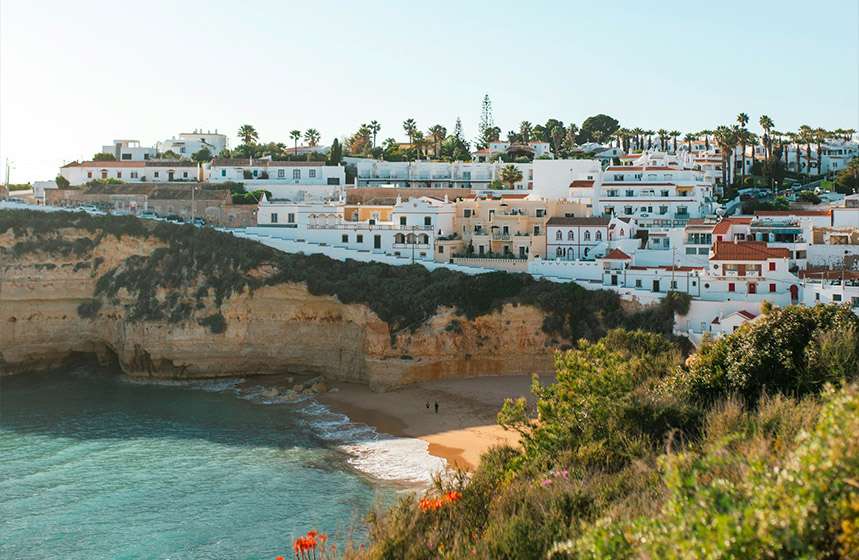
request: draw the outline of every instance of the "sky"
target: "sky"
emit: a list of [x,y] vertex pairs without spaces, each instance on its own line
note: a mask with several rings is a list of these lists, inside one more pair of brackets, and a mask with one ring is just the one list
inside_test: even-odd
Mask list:
[[451,131],[458,115],[469,139],[476,137],[483,95],[491,96],[495,123],[506,133],[525,119],[536,125],[552,118],[579,125],[589,116],[605,112],[624,126],[693,132],[735,122],[737,113],[746,112],[756,133],[760,114],[770,115],[779,131],[795,130],[802,124],[826,128],[859,128],[859,0],[754,0],[709,2],[604,0],[600,2],[412,1],[200,1],[128,3],[112,1],[0,0],[0,166],[11,160],[11,183],[53,179],[64,162],[90,157],[115,138],[139,139],[145,146],[199,128],[227,133],[234,147],[239,126],[252,123],[263,141],[289,141],[289,130],[318,128],[324,145],[355,132],[361,123],[377,120],[382,126],[378,139],[406,139],[401,122],[414,117],[422,131],[439,122]]

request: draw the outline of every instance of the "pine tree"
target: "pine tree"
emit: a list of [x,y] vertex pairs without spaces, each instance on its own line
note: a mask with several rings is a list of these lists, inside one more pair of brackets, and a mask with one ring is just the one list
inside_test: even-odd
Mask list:
[[460,117],[457,117],[452,136],[458,140],[463,140],[463,132]]
[[329,153],[329,165],[339,165],[342,160],[342,148],[338,139],[335,138],[331,146]]
[[476,149],[485,149],[488,145],[485,136],[486,131],[494,126],[494,122],[492,116],[492,108],[491,101],[487,93],[482,104],[481,115],[478,128],[478,136],[475,142]]

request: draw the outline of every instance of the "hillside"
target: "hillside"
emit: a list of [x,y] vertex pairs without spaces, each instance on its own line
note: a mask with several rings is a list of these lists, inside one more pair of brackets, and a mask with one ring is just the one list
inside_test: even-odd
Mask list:
[[697,354],[684,361],[676,345],[655,334],[617,330],[595,343],[581,342],[575,350],[557,355],[557,382],[547,387],[534,380],[533,393],[540,398],[534,411],[523,400],[506,402],[498,422],[520,433],[522,448],[498,447],[485,454],[472,477],[460,475],[438,483],[426,496],[404,496],[386,512],[370,514],[372,544],[366,552],[346,555],[357,558],[629,559],[652,558],[859,558],[859,321],[848,307],[822,306],[770,310],[760,321],[746,325],[732,335],[704,345]]
[[614,293],[587,291],[577,286],[534,281],[530,276],[495,273],[470,276],[445,270],[428,271],[419,265],[401,267],[281,253],[266,246],[206,228],[121,217],[59,212],[1,211],[0,220],[0,335],[4,341],[0,359],[4,375],[54,367],[79,353],[97,355],[103,362],[115,358],[128,375],[167,377],[204,377],[259,373],[310,373],[364,382],[379,390],[426,379],[552,370],[552,350],[579,338],[594,340],[611,328],[643,326],[657,332],[670,333],[675,302],[628,314]]

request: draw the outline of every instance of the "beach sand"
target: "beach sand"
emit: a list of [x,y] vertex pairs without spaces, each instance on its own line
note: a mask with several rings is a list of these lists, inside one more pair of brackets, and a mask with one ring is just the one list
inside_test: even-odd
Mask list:
[[[430,454],[446,459],[449,465],[474,470],[482,453],[494,445],[503,444],[518,445],[518,433],[503,430],[497,423],[497,417],[505,398],[527,397],[532,405],[535,400],[530,393],[531,375],[509,375],[425,382],[384,393],[374,393],[365,385],[332,381],[327,381],[328,386],[338,390],[318,395],[317,400],[334,411],[347,416],[352,420],[374,426],[378,432],[401,437],[416,437],[428,442]],[[544,383],[553,381],[554,375],[540,376]],[[436,401],[439,405],[438,415],[433,411]]]

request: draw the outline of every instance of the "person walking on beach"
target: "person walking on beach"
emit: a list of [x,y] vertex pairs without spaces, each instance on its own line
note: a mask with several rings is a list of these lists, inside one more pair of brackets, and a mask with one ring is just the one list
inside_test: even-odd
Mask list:
[[435,414],[438,414],[439,406],[437,402],[436,401],[434,406],[435,412]]
[[430,404],[428,400],[426,403],[426,407],[429,411],[430,408]]

